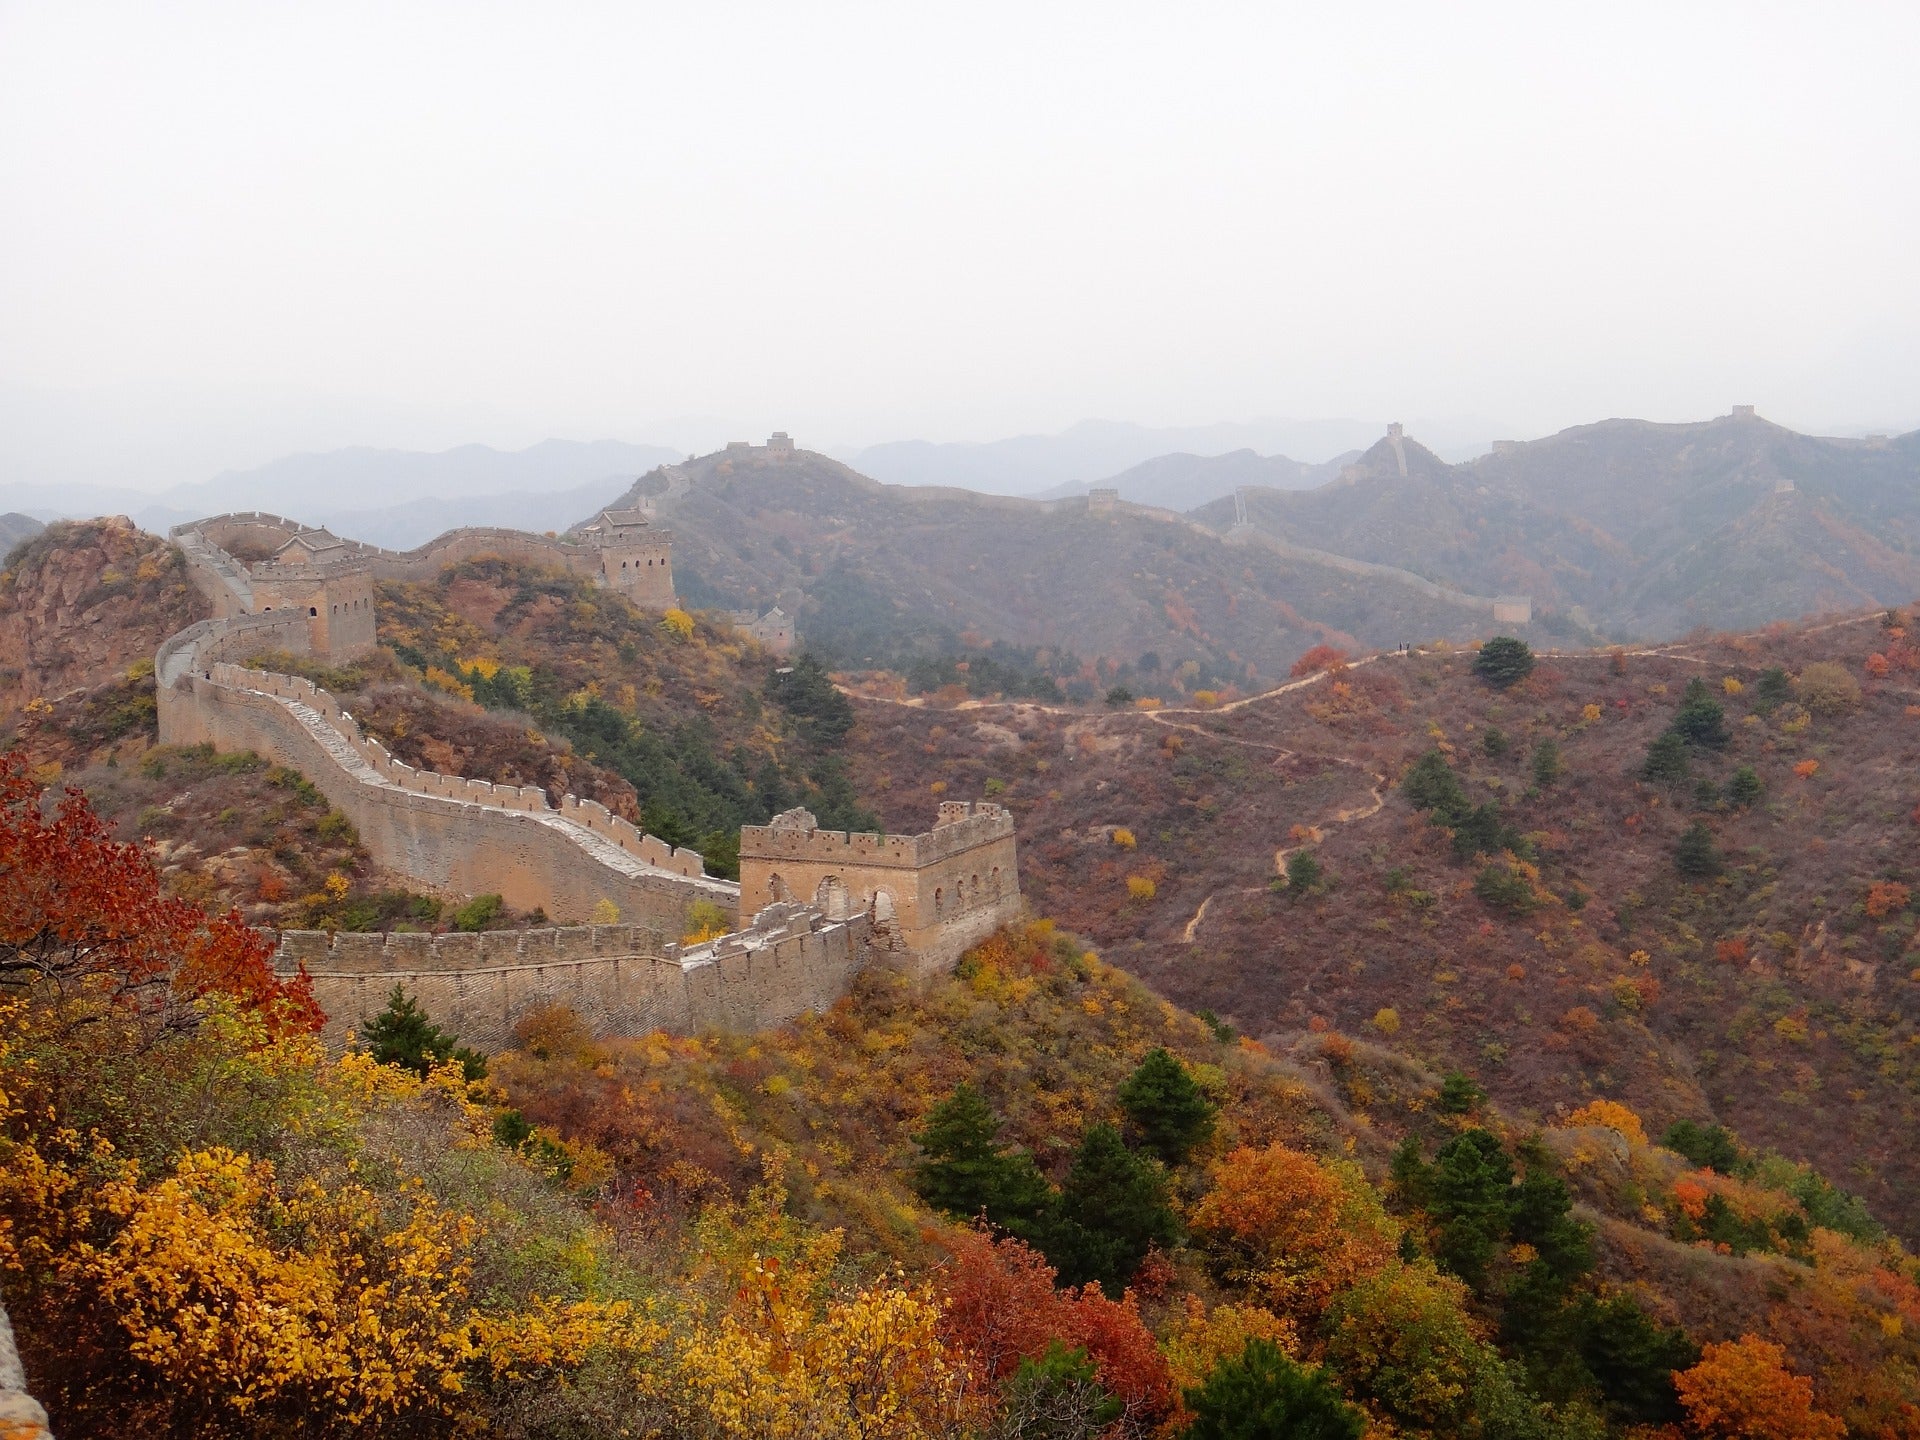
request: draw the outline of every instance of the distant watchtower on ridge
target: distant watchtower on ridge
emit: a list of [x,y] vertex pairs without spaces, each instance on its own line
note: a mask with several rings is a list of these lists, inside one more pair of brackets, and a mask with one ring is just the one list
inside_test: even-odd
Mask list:
[[583,529],[598,549],[602,582],[647,610],[673,609],[676,602],[671,566],[671,535],[652,528],[647,512],[639,508],[605,509]]

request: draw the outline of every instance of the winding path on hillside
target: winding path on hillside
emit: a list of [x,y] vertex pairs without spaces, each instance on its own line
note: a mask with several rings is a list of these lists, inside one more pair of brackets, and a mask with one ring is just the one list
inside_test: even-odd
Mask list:
[[[1219,733],[1182,717],[1216,717],[1277,699],[1328,680],[1328,671],[1317,671],[1252,695],[1209,707],[1187,706],[1102,712],[1028,701],[967,700],[941,710],[976,711],[1017,708],[1084,720],[1115,721],[1142,719],[1170,730],[1186,732],[1211,741],[1264,751],[1285,759],[1299,759],[1301,753],[1284,746]],[[1322,755],[1313,757],[1362,771],[1370,782],[1366,802],[1339,810],[1307,828],[1311,839],[1274,849],[1274,875],[1283,877],[1290,854],[1323,841],[1329,829],[1368,820],[1384,809],[1388,779],[1360,760],[1348,756]],[[1540,659],[1610,661],[1616,654],[1631,658],[1659,658],[1704,666],[1722,662],[1686,652],[1700,642],[1679,641],[1661,645],[1593,650],[1535,652]],[[1265,894],[1265,887],[1225,887],[1207,893],[1181,931],[1183,944],[1195,944],[1216,900],[1227,894]],[[931,711],[923,696],[903,699],[867,694],[835,682],[850,699]],[[1877,610],[1862,615],[1845,617],[1808,628],[1804,633],[1813,634],[1879,620],[1883,612]],[[1351,671],[1401,653],[1386,652],[1360,657],[1346,666]],[[1407,653],[1408,658],[1432,653],[1417,649]]]

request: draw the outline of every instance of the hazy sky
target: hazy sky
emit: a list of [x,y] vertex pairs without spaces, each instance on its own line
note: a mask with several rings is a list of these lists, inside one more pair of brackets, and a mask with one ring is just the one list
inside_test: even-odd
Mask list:
[[1744,401],[1801,428],[1920,425],[1920,6],[1835,4],[1175,5],[482,4],[0,3],[0,479],[161,483],[308,447],[612,437],[689,444],[693,415],[794,431],[804,444],[993,437],[1097,416],[1159,424],[1275,416],[1487,416],[1521,436],[1611,414],[1693,419]]

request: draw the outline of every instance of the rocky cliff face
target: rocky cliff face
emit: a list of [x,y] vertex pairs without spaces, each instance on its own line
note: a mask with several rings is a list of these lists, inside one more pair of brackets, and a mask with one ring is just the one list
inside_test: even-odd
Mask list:
[[121,682],[150,660],[162,639],[204,615],[205,603],[191,590],[177,552],[164,541],[140,531],[124,516],[56,525],[32,540],[0,578],[0,724],[23,712],[31,702],[72,703],[98,687]]

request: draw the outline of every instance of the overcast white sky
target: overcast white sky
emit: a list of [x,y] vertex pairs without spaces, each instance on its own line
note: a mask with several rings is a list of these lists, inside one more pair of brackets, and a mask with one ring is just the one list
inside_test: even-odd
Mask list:
[[0,3],[0,480],[178,481],[308,447],[528,443],[549,435],[688,443],[686,417],[716,416],[825,447],[900,438],[985,439],[1096,416],[1168,425],[1268,416],[1488,416],[1520,436],[1614,414],[1695,419],[1743,401],[1800,428],[1905,428],[1920,423],[1920,6],[1908,4],[1124,5],[534,4]]

